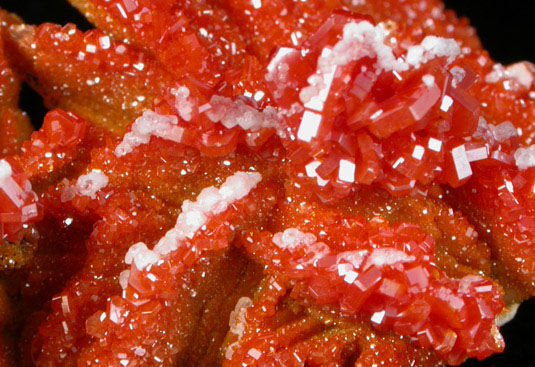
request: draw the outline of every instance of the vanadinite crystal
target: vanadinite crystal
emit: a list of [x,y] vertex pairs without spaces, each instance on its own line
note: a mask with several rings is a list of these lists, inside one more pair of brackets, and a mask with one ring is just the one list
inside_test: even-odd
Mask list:
[[38,201],[37,195],[32,191],[31,184],[27,179],[21,166],[9,158],[0,160],[0,233],[3,241],[10,241],[14,242],[22,240],[23,235],[23,231],[29,224],[40,220],[42,215],[42,206]]
[[[0,366],[282,366],[457,366],[470,357],[482,359],[505,348],[497,325],[516,304],[535,295],[535,150],[533,136],[535,66],[524,61],[507,67],[493,63],[470,27],[436,0],[341,1],[259,1],[70,0],[98,29],[82,32],[73,25],[27,25],[15,16],[0,12],[0,257],[7,271],[0,280]],[[49,111],[40,129],[28,136],[27,119],[17,108],[19,83],[23,78],[42,95]]]

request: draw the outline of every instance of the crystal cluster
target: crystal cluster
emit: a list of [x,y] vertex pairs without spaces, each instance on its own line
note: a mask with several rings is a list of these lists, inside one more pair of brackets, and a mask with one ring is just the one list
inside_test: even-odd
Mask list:
[[22,167],[12,159],[8,158],[0,160],[0,236],[3,241],[17,242],[21,241],[24,235],[24,231],[30,223],[38,222],[42,217],[42,205],[38,200],[36,193],[32,191],[32,187]]
[[71,24],[62,27],[54,24],[45,24],[38,26],[19,25],[13,28],[14,36],[21,40],[14,54],[24,59],[24,66],[39,78],[39,83],[30,82],[44,97],[45,104],[55,106],[67,111],[75,111],[77,115],[102,126],[115,133],[121,133],[128,124],[146,109],[151,107],[153,100],[161,96],[161,89],[165,87],[171,88],[174,84],[167,71],[151,58],[127,44],[115,41],[112,37],[99,30],[91,30],[84,33]]
[[86,121],[77,116],[72,113],[59,110],[55,110],[50,112],[46,115],[41,129],[32,134],[31,140],[24,142],[22,150],[24,154],[22,160],[25,170],[34,178],[47,176],[52,172],[64,168],[78,157],[81,144],[84,140],[86,132]]
[[[503,307],[500,294],[491,282],[478,276],[466,276],[461,279],[449,279],[435,264],[433,239],[423,234],[417,226],[405,224],[388,227],[379,217],[367,223],[356,219],[347,218],[350,227],[356,229],[344,234],[351,239],[346,251],[341,252],[333,251],[327,244],[318,241],[314,234],[302,232],[294,228],[274,234],[258,233],[243,240],[244,246],[290,287],[295,287],[292,296],[309,298],[319,305],[334,305],[342,314],[355,316],[361,313],[367,313],[376,329],[391,329],[400,335],[407,335],[414,341],[425,347],[434,349],[449,364],[459,364],[468,356],[482,359],[495,352],[503,349],[503,342],[494,323],[497,315]],[[267,359],[273,353],[268,350],[262,352]],[[267,362],[260,362],[261,354],[256,359],[260,365]]]
[[[129,270],[121,274],[121,284],[124,289],[121,296],[113,296],[107,303],[106,311],[96,313],[86,320],[86,332],[99,340],[82,359],[86,365],[99,365],[104,361],[111,365],[118,359],[129,365],[138,365],[143,360],[154,360],[171,364],[176,351],[157,348],[166,341],[171,342],[173,335],[166,331],[164,321],[173,315],[173,305],[180,305],[181,290],[182,286],[181,275],[188,272],[207,252],[228,248],[228,239],[236,229],[244,216],[252,215],[257,206],[248,202],[252,199],[250,192],[261,181],[261,176],[257,173],[238,172],[227,179],[219,190],[213,187],[205,188],[194,203],[186,201],[174,227],[161,238],[154,250],[148,250],[145,244],[139,243],[132,246],[126,254],[125,262],[132,265]],[[132,349],[132,345],[138,346]]]
[[[435,366],[461,363],[470,356],[482,359],[505,348],[496,321],[505,304],[535,296],[535,208],[532,203],[535,187],[534,71],[533,64],[521,63],[506,67],[492,63],[471,28],[435,0],[299,1],[226,0],[222,1],[71,0],[99,29],[82,32],[72,25],[26,25],[18,18],[0,12],[0,128],[12,127],[18,84],[17,68],[53,109],[26,143],[10,137],[0,156],[0,251],[32,234],[38,245],[27,268],[9,278],[16,287],[20,341],[23,366],[152,366],[197,365],[302,367],[307,366]],[[16,130],[23,136],[22,117]]]
[[[474,70],[450,64],[460,55],[460,50],[453,40],[428,37],[419,45],[409,47],[406,54],[396,58],[391,47],[386,46],[381,38],[383,31],[372,26],[369,21],[347,14],[334,14],[300,49],[282,48],[278,50],[268,66],[266,81],[274,100],[284,108],[293,109],[287,120],[292,136],[286,143],[297,177],[310,177],[309,181],[325,186],[329,196],[333,190],[335,197],[353,184],[366,184],[379,183],[393,195],[406,195],[431,182],[447,183],[456,188],[472,176],[472,162],[488,158],[474,153],[488,141],[472,138],[477,128],[480,114],[479,102],[467,92],[477,79]],[[292,81],[283,83],[286,75],[292,75]],[[365,24],[364,30],[358,28]]]

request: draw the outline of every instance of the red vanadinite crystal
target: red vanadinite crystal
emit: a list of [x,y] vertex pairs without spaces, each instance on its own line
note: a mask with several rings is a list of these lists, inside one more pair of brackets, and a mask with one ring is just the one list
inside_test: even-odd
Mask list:
[[45,177],[71,163],[78,155],[80,150],[80,146],[85,137],[86,129],[86,122],[72,113],[59,110],[55,110],[48,113],[45,117],[42,128],[38,131],[33,133],[31,139],[23,144],[22,151],[21,162],[27,172],[32,178]]
[[38,201],[37,195],[33,191],[25,173],[21,166],[11,158],[7,158],[0,160],[0,233],[1,239],[13,242],[21,241],[24,235],[24,230],[29,224],[41,220],[42,216],[42,206]]
[[[342,187],[355,183],[379,183],[394,195],[405,195],[418,189],[418,185],[436,181],[457,187],[468,180],[472,175],[466,144],[462,139],[471,139],[477,127],[480,114],[479,103],[467,91],[478,78],[470,67],[450,67],[447,58],[441,57],[426,63],[417,69],[411,68],[406,72],[383,71],[375,65],[381,61],[373,55],[370,59],[366,45],[345,52],[357,52],[351,61],[342,63],[318,54],[327,50],[333,53],[340,47],[344,26],[367,21],[349,14],[340,13],[332,16],[304,45],[302,49],[280,48],[269,63],[266,83],[275,101],[285,108],[292,109],[287,120],[293,138],[286,142],[294,164],[296,175],[305,174],[311,177],[317,176],[324,181],[325,190]],[[316,91],[317,96],[304,97],[304,92],[308,93],[313,83],[311,75],[315,75],[326,84]],[[341,164],[350,161],[351,172],[345,173]],[[477,139],[474,143],[486,143],[485,139]],[[292,79],[289,83],[284,80],[289,74]],[[314,168],[307,169],[311,163]]]
[[[500,294],[490,281],[477,276],[467,276],[459,280],[449,278],[435,265],[433,240],[422,233],[417,226],[404,224],[388,227],[384,221],[377,218],[368,223],[358,218],[345,218],[348,227],[332,229],[341,232],[334,235],[325,225],[330,240],[346,238],[349,242],[344,252],[334,251],[326,244],[317,241],[315,236],[292,229],[276,234],[257,233],[242,240],[243,246],[264,264],[290,287],[295,287],[291,297],[312,299],[319,305],[334,305],[342,314],[355,316],[363,312],[369,315],[372,323],[379,330],[390,329],[401,335],[406,335],[423,346],[434,349],[448,364],[460,364],[468,355],[482,359],[495,352],[503,349],[503,342],[493,322],[503,306]],[[273,358],[274,351],[260,349],[265,358]]]
[[266,191],[265,186],[254,190],[247,198],[233,203],[228,209],[218,214],[210,216],[202,231],[178,244],[178,248],[163,257],[154,264],[138,269],[139,264],[133,261],[122,295],[112,297],[107,303],[106,312],[99,311],[87,319],[85,326],[88,334],[98,339],[87,351],[83,353],[79,362],[85,365],[99,365],[104,362],[114,366],[119,358],[133,365],[142,365],[155,360],[159,363],[172,363],[174,355],[179,351],[161,347],[167,343],[172,343],[180,331],[176,325],[169,330],[167,323],[181,303],[181,297],[185,296],[183,290],[185,285],[183,275],[188,273],[208,252],[227,248],[233,232],[239,229],[241,220],[265,209],[266,204],[269,208],[270,204],[258,201],[258,197]]

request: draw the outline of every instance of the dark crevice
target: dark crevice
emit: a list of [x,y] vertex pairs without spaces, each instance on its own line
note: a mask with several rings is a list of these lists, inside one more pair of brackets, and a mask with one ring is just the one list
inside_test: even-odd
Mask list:
[[356,347],[355,350],[350,352],[345,361],[343,367],[352,367],[356,366],[356,363],[360,354],[360,352]]
[[45,108],[42,97],[26,83],[23,83],[21,89],[19,107],[28,114],[33,125],[35,129],[39,129],[42,125],[43,119],[48,110]]
[[49,22],[63,25],[67,23],[72,23],[76,24],[78,28],[84,31],[94,28],[78,11],[69,4],[67,0],[0,0],[0,7],[21,16],[26,23],[33,24],[39,24]]
[[[0,7],[16,14],[21,17],[26,23],[38,25],[44,23],[49,22],[63,25],[69,23],[74,23],[81,30],[85,31],[94,28],[76,9],[69,4],[67,0],[0,0]],[[44,106],[41,96],[25,83],[23,83],[19,101],[20,108],[28,114],[33,125],[37,129],[41,127],[45,115],[48,110]]]

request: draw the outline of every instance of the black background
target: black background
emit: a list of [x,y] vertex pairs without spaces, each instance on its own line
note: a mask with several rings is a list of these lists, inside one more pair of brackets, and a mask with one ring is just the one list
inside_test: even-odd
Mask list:
[[[476,28],[484,46],[490,53],[495,60],[505,64],[523,60],[535,61],[535,0],[526,1],[514,0],[505,1],[487,0],[450,0],[445,2],[448,8],[456,10],[458,14],[469,18],[472,25]],[[535,367],[535,300],[531,300],[522,305],[517,316],[513,321],[502,328],[502,333],[506,340],[507,345],[505,353],[493,356],[482,362],[471,360],[462,365],[468,367]],[[61,24],[72,22],[76,23],[80,28],[85,30],[91,28],[87,21],[68,5],[66,0],[0,0],[0,6],[16,13],[23,17],[26,22],[36,24],[44,22],[53,22]],[[36,125],[41,121],[45,111],[38,96],[25,86],[21,99],[21,107],[29,113]]]

